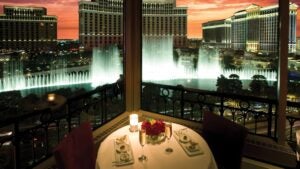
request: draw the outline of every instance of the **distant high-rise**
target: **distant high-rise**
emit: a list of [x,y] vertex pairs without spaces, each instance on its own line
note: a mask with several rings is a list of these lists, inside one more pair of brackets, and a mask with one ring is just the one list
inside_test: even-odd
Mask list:
[[0,49],[15,50],[37,51],[40,50],[52,50],[56,47],[57,39],[57,16],[48,16],[46,8],[40,7],[30,7],[8,6],[4,6],[4,14],[0,14]]
[[[279,27],[278,20],[279,12],[278,5],[263,7],[253,4],[243,10],[239,11],[229,18],[222,20],[214,21],[210,21],[202,24],[203,36],[203,40],[204,44],[215,45],[219,47],[232,48],[236,50],[244,50],[252,52],[273,53],[278,52],[279,38],[278,25]],[[290,14],[289,31],[289,53],[296,53],[296,24],[297,10],[298,6],[291,2],[289,16]]]
[[[91,49],[95,47],[105,46],[111,44],[116,44],[121,46],[123,43],[123,0],[94,0],[90,1],[79,1],[79,38],[82,45],[87,49]],[[183,47],[187,45],[187,8],[183,7],[176,7],[176,0],[143,0],[143,20],[142,27],[144,36],[162,37],[163,36],[173,36],[174,46],[177,47]]]

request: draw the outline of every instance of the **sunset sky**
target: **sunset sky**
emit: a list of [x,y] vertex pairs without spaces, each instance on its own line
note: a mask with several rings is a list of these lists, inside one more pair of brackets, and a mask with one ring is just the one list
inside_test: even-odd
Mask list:
[[[177,6],[183,6],[188,7],[188,38],[201,38],[202,36],[201,24],[208,21],[213,20],[224,19],[231,16],[235,12],[244,9],[253,3],[261,6],[265,6],[272,5],[278,3],[278,0],[177,0]],[[48,11],[48,15],[56,15],[58,18],[58,39],[78,39],[78,0],[0,0],[0,13],[3,13],[3,5],[31,6],[37,6],[46,7]],[[298,11],[297,22],[298,23],[297,27],[297,36],[300,36],[300,14]],[[294,2],[300,5],[300,0],[294,0]]]

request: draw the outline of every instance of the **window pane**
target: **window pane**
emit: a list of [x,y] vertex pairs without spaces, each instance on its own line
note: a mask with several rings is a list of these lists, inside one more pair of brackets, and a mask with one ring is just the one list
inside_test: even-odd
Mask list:
[[44,1],[13,1],[7,0],[0,4],[0,125],[0,135],[1,139],[0,158],[5,157],[0,168],[31,168],[53,154],[53,150],[59,142],[70,131],[84,121],[89,121],[95,129],[124,112],[124,102],[123,55],[123,0],[74,0],[62,1],[58,0]]
[[[182,85],[188,88],[193,88],[205,90],[256,96],[272,98],[276,98],[277,70],[279,45],[278,18],[279,13],[278,2],[273,0],[265,1],[256,0],[246,1],[216,1],[210,2],[202,0],[193,1],[185,0],[166,0],[162,1],[152,0],[143,0],[143,31],[142,76],[143,82],[151,82],[160,84],[177,85]],[[291,46],[290,51],[294,50]]]
[[30,94],[34,94],[40,97],[49,92],[59,92],[65,95],[72,95],[70,92],[79,88],[87,91],[106,84],[115,83],[123,74],[123,0],[117,0],[113,1],[105,0],[100,0],[84,1],[69,3],[62,2],[50,3],[41,1],[34,4],[24,2],[20,3],[8,3],[1,6],[0,27],[0,49],[2,52],[0,57],[1,67],[0,92],[7,92],[15,90],[20,91],[21,98]]

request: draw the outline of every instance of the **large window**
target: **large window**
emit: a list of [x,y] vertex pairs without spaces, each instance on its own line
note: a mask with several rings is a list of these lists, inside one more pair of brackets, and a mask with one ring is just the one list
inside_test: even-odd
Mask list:
[[8,94],[12,91],[18,91],[21,98],[31,94],[42,97],[47,93],[52,92],[69,96],[78,90],[83,90],[87,91],[103,85],[117,82],[123,80],[123,1],[119,0],[111,1],[107,0],[91,1],[75,1],[51,3],[46,1],[38,1],[35,3],[29,3],[25,1],[19,2],[12,2],[8,1],[0,6],[1,10],[0,23],[0,48],[1,52],[0,59],[1,68],[0,87],[0,92]]
[[77,126],[83,121],[90,121],[94,129],[99,127],[123,112],[124,110],[123,47],[123,0],[74,0],[62,1],[58,0],[44,1],[37,0],[31,1],[20,1],[2,0],[0,6],[0,113],[0,157],[2,161],[0,168],[12,169],[17,168],[30,168],[52,155],[53,149],[62,138],[73,128]]
[[[278,1],[267,1],[253,0],[249,2],[226,1],[208,2],[203,0],[193,1],[188,1],[178,0],[174,1],[166,0],[162,1],[148,0],[143,0],[143,29],[142,76],[143,82],[151,82],[160,84],[177,85],[182,85],[188,88],[193,88],[205,90],[256,96],[267,98],[276,98],[277,86],[277,70],[279,51],[279,14]],[[295,43],[290,40],[289,51],[295,53]],[[291,12],[291,18],[294,23],[296,19]],[[295,34],[291,34],[290,39],[295,38]],[[291,25],[294,29],[295,25]]]

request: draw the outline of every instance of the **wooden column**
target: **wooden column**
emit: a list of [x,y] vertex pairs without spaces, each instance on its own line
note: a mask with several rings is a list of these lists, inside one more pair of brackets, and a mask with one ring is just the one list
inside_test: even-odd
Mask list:
[[124,42],[125,76],[125,101],[126,111],[135,111],[140,109],[141,101],[141,73],[142,41],[142,0],[125,0],[124,3],[124,35],[125,33]]
[[279,0],[279,13],[280,11],[279,18],[279,47],[280,45],[279,52],[278,77],[277,91],[278,109],[278,118],[277,125],[278,143],[283,145],[284,143],[285,145],[286,137],[285,129],[286,125],[286,107],[287,91],[288,69],[287,62],[288,56],[288,46],[289,24],[289,1],[285,0]]

